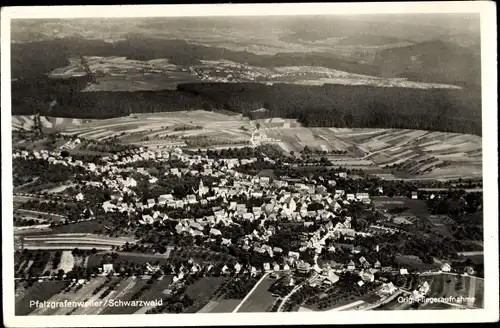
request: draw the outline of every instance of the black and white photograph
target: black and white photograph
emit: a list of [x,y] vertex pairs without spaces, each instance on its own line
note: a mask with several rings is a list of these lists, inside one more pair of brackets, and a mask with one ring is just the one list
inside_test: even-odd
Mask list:
[[2,11],[2,153],[3,301],[6,326],[65,326],[259,324],[498,321],[498,229],[496,51],[495,5],[489,2],[442,3],[199,5],[7,8]]

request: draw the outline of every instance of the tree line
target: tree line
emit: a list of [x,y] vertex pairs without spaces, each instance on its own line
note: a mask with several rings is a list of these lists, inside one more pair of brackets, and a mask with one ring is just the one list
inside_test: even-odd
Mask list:
[[[431,130],[481,135],[481,104],[480,93],[466,89],[458,90],[439,89],[425,90],[405,88],[388,88],[365,86],[353,86],[335,85],[313,86],[278,84],[271,86],[255,83],[192,83],[178,85],[177,90],[142,91],[130,92],[109,92],[105,91],[81,92],[74,88],[63,85],[58,89],[25,89],[12,87],[12,110],[14,115],[29,115],[37,111],[43,115],[82,118],[105,118],[126,116],[132,113],[144,113],[202,109],[211,110],[228,110],[249,115],[251,111],[266,105],[268,110],[267,117],[277,117],[294,118],[309,127],[324,126],[362,128],[389,128]],[[58,105],[49,109],[48,103],[55,98]]]

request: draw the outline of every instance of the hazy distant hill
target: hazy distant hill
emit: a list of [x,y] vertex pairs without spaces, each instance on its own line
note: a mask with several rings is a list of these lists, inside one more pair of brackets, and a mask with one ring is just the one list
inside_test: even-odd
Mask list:
[[444,83],[465,86],[480,86],[481,79],[480,74],[480,68],[481,60],[479,56],[471,50],[452,43],[439,40],[418,43],[413,45],[382,50],[377,57],[375,64],[380,69],[380,75],[390,77],[403,77],[424,82]]
[[233,51],[223,48],[192,44],[182,40],[168,40],[152,38],[143,38],[130,35],[127,40],[112,43],[108,43],[100,40],[90,40],[76,37],[17,44],[12,44],[12,77],[19,77],[34,76],[49,72],[55,68],[67,65],[69,57],[81,55],[94,56],[123,56],[131,59],[146,60],[161,58],[167,58],[171,63],[181,65],[194,65],[199,64],[201,60],[216,60],[225,59],[249,65],[266,67],[289,66],[321,66],[360,74],[371,75],[377,74],[377,68],[372,65],[360,63],[354,60],[339,58],[327,53],[279,53],[275,55],[260,55],[245,51]]
[[404,43],[408,43],[412,45],[413,41],[395,37],[371,34],[359,34],[357,35],[353,35],[339,40],[338,45],[364,46],[380,46],[397,44]]
[[[182,40],[168,40],[135,36],[129,35],[128,39],[113,43],[108,43],[101,40],[91,40],[75,37],[18,44],[12,44],[12,77],[35,76],[49,72],[55,68],[67,65],[70,56],[86,55],[91,56],[123,56],[131,59],[146,60],[166,57],[171,63],[185,66],[199,64],[201,60],[216,60],[225,59],[244,64],[265,67],[294,66],[320,66],[365,75],[391,77],[404,77],[415,81],[472,86],[480,86],[480,57],[471,50],[451,43],[440,41],[428,41],[406,46],[381,50],[375,62],[361,63],[353,59],[340,58],[327,53],[314,52],[308,53],[280,53],[273,55],[260,55],[245,51],[232,51],[224,48],[192,44]],[[372,39],[375,43],[387,39],[380,37]],[[367,41],[369,36],[357,36]]]

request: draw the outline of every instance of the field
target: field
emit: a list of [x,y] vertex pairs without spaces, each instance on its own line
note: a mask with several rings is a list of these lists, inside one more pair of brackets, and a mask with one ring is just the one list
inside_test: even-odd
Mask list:
[[424,200],[411,199],[404,197],[386,197],[382,196],[378,197],[371,197],[373,203],[378,209],[385,210],[390,210],[398,208],[407,208],[402,212],[397,214],[397,216],[427,216],[430,214],[428,210],[427,206]]
[[[53,129],[61,128],[64,134],[77,136],[88,139],[102,140],[117,136],[124,144],[134,144],[138,146],[161,147],[171,147],[182,141],[197,148],[196,143],[198,138],[208,138],[213,146],[229,143],[249,143],[252,128],[247,120],[243,119],[240,115],[227,115],[214,112],[200,111],[191,112],[177,112],[144,114],[125,117],[101,120],[86,120],[84,124],[82,120],[70,119],[73,123],[54,127]],[[203,127],[200,129],[189,129],[182,131],[176,131],[181,126]],[[13,122],[23,120],[30,120],[29,117],[14,117]],[[74,151],[85,150],[77,146]]]
[[[257,143],[275,143],[285,152],[299,152],[306,146],[312,149],[328,152],[328,158],[333,165],[366,170],[385,179],[405,178],[438,179],[475,178],[482,177],[482,144],[481,137],[472,135],[414,130],[386,129],[363,129],[303,127],[295,120],[275,118],[257,120],[261,127],[252,140],[253,127],[248,120],[239,115],[227,115],[222,113],[197,110],[133,115],[118,118],[98,120],[85,120],[50,118],[55,124],[42,123],[49,129],[61,131],[65,134],[78,136],[89,139],[101,140],[116,137],[124,143],[157,148],[187,147],[196,149],[201,148],[250,144],[251,140]],[[15,128],[33,122],[30,116],[13,116],[12,123]],[[179,126],[193,127],[186,130],[178,130]],[[342,150],[345,155],[331,155]],[[77,147],[74,151],[84,150]]]
[[[462,296],[463,297],[475,298],[474,302],[470,300],[466,304],[468,308],[484,308],[484,279],[478,278],[471,276],[460,276],[449,274],[440,274],[442,275],[424,276],[421,279],[428,281],[430,285],[429,297],[447,297],[451,296],[458,297]],[[458,284],[456,283],[462,281]]]
[[[102,277],[99,277],[92,280],[87,284],[82,285],[79,289],[72,287],[70,291],[63,291],[52,296],[47,301],[53,302],[66,301],[64,300],[80,302],[88,300],[92,296],[92,292],[97,288],[105,284],[106,284],[106,278]],[[63,315],[68,314],[76,309],[72,307],[56,307],[52,308],[48,307],[42,308],[40,307],[31,313],[31,315]]]
[[83,233],[72,233],[68,234],[55,234],[39,235],[25,236],[23,240],[23,247],[26,249],[66,249],[71,250],[76,247],[82,249],[91,249],[93,248],[107,250],[111,250],[113,246],[121,246],[128,242],[133,242],[133,240],[125,237],[113,238],[109,237]]
[[[121,284],[117,287],[117,291],[113,298],[125,301],[128,300],[136,300],[151,301],[163,299],[168,295],[164,292],[171,284],[173,276],[164,276],[161,280],[153,282],[152,284],[148,284],[146,277],[128,278]],[[111,307],[103,310],[101,314],[130,314],[138,312],[144,313],[151,307],[145,306],[145,307],[126,305],[127,306]],[[148,289],[142,289],[146,287]]]
[[16,253],[14,257],[14,271],[16,277],[26,277],[24,276],[36,277],[44,275],[44,274],[54,272],[52,263],[53,264],[55,255],[55,251],[41,251],[30,251],[26,252]]
[[[484,308],[484,280],[479,278],[464,276],[460,276],[449,274],[440,274],[438,275],[421,276],[421,282],[428,281],[431,290],[425,296],[429,298],[450,297],[455,297],[455,300],[450,299],[451,303],[424,303],[420,304],[419,309],[423,310],[444,309],[456,309],[460,307],[471,309]],[[400,302],[396,298],[376,309],[379,310],[406,310],[410,309],[410,303]],[[460,299],[460,297],[467,297],[470,299]],[[462,281],[457,285],[458,280]]]
[[[144,292],[145,288],[149,288],[146,280],[139,277],[131,277],[126,279],[121,283],[117,289],[119,291],[117,299],[125,301],[138,300]],[[109,307],[103,310],[101,314],[131,314],[138,310],[136,307],[126,306],[128,307]]]
[[[59,225],[52,227],[47,226],[47,228],[42,230],[38,229],[36,230],[30,229],[23,233],[34,236],[45,235],[57,234],[80,233],[95,233],[100,230],[105,230],[105,225],[102,221],[98,220],[90,220],[88,221],[81,221],[76,223],[66,224]],[[15,232],[16,235],[24,232],[20,230]]]
[[42,301],[50,299],[54,295],[58,293],[66,286],[66,282],[62,281],[51,281],[49,282],[42,282],[44,283],[37,282],[30,287],[26,289],[22,288],[22,290],[16,290],[15,309],[16,315],[27,315],[36,310],[32,304],[30,307],[30,301]]
[[[306,145],[310,148],[318,150],[335,151],[347,151],[347,156],[327,156],[333,165],[365,169],[383,168],[377,175],[383,178],[393,179],[410,177],[452,179],[460,178],[477,178],[482,176],[482,146],[480,137],[471,135],[413,130],[372,129],[350,129],[342,128],[268,127],[264,131],[268,138],[276,139],[283,150],[289,152],[299,152]],[[397,166],[395,171],[390,170],[393,165]]]
[[[106,307],[105,302],[111,300],[120,300],[124,301],[135,300],[152,301],[165,298],[166,294],[164,292],[172,282],[171,276],[163,276],[160,280],[149,283],[148,277],[132,277],[124,278],[114,277],[109,279],[104,277],[97,277],[82,285],[77,284],[71,287],[67,290],[62,290],[68,282],[49,282],[37,283],[23,292],[25,293],[18,296],[16,303],[16,312],[19,316],[28,314],[35,315],[66,315],[70,314],[79,315],[118,314],[131,314],[139,311],[144,312],[151,307],[147,306],[144,307],[127,305],[111,307]],[[57,302],[67,300],[79,302],[93,301],[94,306],[89,306],[45,308],[29,308],[29,300],[44,300]]]
[[51,221],[57,223],[64,222],[66,218],[65,216],[58,214],[28,210],[22,209],[15,209],[14,213],[28,219],[42,220],[46,221],[50,223]]
[[188,286],[185,294],[194,300],[195,300],[195,304],[190,308],[189,308],[187,312],[190,313],[198,312],[207,306],[216,290],[223,284],[228,280],[224,277],[205,277],[198,280],[191,285]]
[[274,280],[268,277],[266,277],[257,287],[249,297],[245,301],[239,309],[238,312],[266,312],[273,305],[275,301],[275,297],[272,296],[271,292],[268,291],[269,287],[273,284]]

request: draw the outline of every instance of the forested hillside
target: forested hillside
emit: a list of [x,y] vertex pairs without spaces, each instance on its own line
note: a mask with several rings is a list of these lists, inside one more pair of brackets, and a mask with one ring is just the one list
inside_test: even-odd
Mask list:
[[271,86],[255,83],[195,83],[179,85],[177,90],[126,92],[78,92],[65,84],[57,92],[53,89],[47,88],[47,93],[39,92],[34,96],[26,93],[26,89],[17,87],[12,88],[13,104],[13,114],[22,115],[32,114],[36,110],[48,115],[48,102],[56,98],[58,105],[50,110],[50,116],[85,118],[100,118],[121,116],[138,113],[203,109],[207,110],[218,109],[228,110],[248,115],[250,111],[263,107],[269,109],[269,117],[279,117],[296,118],[307,126],[314,126],[417,129],[476,134],[481,136],[481,101],[476,92],[468,90],[438,89],[423,90],[419,89],[332,85],[312,86],[278,84]]

